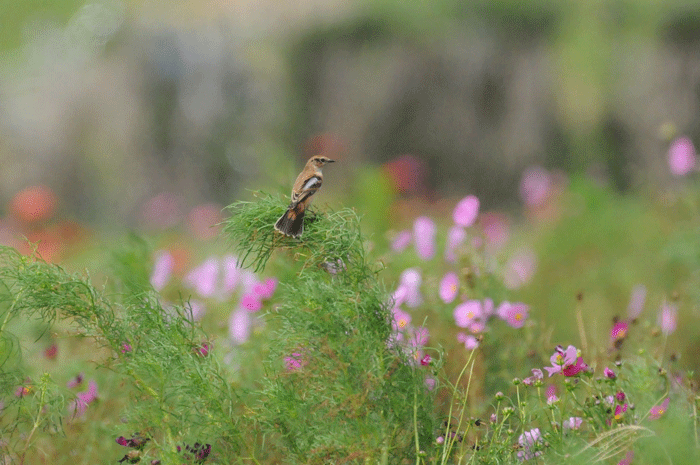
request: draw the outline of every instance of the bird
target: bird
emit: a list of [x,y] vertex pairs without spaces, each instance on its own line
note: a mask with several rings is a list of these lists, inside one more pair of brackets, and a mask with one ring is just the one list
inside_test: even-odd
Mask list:
[[291,196],[291,202],[286,211],[278,220],[274,225],[274,229],[287,236],[297,238],[301,237],[303,230],[303,221],[306,208],[310,203],[314,194],[320,189],[323,180],[322,167],[328,163],[332,163],[336,161],[323,156],[313,156],[307,162],[303,170],[297,177],[292,189]]

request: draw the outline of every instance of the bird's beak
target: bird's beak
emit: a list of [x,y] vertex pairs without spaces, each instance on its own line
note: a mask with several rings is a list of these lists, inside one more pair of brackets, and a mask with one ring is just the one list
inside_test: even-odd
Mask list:
[[328,158],[327,163],[334,163],[335,161],[336,160],[329,159]]

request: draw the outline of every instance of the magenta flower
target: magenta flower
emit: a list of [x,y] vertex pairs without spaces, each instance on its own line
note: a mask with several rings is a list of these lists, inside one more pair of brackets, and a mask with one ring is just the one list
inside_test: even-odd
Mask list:
[[616,375],[614,371],[607,367],[605,367],[604,372],[604,376],[609,379],[613,380],[616,379]]
[[676,328],[677,322],[677,308],[675,305],[664,302],[658,317],[658,323],[661,328],[663,334],[667,336],[674,332]]
[[246,294],[241,297],[241,299],[239,304],[239,308],[244,309],[250,312],[255,312],[259,311],[262,307],[262,303],[260,299],[257,295],[253,294]]
[[512,304],[508,302],[502,302],[496,311],[496,313],[500,318],[508,323],[512,328],[519,328],[523,327],[528,317],[529,308],[526,304],[520,303],[516,303]]
[[400,278],[400,287],[403,286],[405,294],[402,296],[404,301],[409,307],[414,308],[418,306],[422,303],[422,296],[419,289],[422,282],[422,278],[418,269],[410,268],[403,272]]
[[671,398],[667,398],[659,405],[651,408],[649,414],[649,418],[653,420],[659,419],[667,410]]
[[458,293],[459,289],[459,280],[457,274],[452,272],[446,274],[441,281],[439,289],[439,294],[441,299],[446,303],[451,303],[456,297]]
[[454,309],[453,314],[456,325],[463,328],[467,328],[476,319],[481,318],[482,314],[482,306],[480,301],[474,300],[469,300],[459,305]]
[[479,342],[477,338],[472,335],[468,335],[461,332],[457,334],[457,340],[463,344],[467,350],[474,350],[479,346]]
[[253,289],[253,293],[260,299],[265,300],[270,299],[274,293],[277,285],[277,280],[274,278],[267,278],[264,282],[260,282],[254,285]]
[[153,288],[157,291],[159,291],[163,289],[170,279],[174,266],[174,258],[171,253],[165,250],[162,250],[157,253],[154,263],[152,274],[151,272],[150,282]]
[[436,227],[434,222],[429,217],[421,216],[415,220],[413,229],[414,237],[414,242],[417,254],[421,258],[425,260],[432,258],[435,252],[435,241]]
[[67,382],[67,386],[70,390],[71,389],[75,388],[82,384],[82,383],[84,379],[84,373],[80,373]]
[[480,203],[477,197],[471,195],[464,198],[458,202],[453,212],[453,220],[456,225],[464,227],[468,227],[474,224],[478,215]]
[[426,388],[430,391],[431,391],[435,388],[436,382],[436,381],[434,378],[430,377],[426,377],[424,381]]
[[627,410],[627,404],[618,404],[615,408],[614,415],[614,419],[617,421],[621,421],[624,415],[624,414]]
[[628,307],[628,318],[631,320],[638,318],[642,311],[644,306],[646,295],[646,287],[640,284],[633,288],[632,293]]
[[199,266],[188,273],[184,279],[184,283],[188,286],[194,288],[197,293],[203,297],[210,297],[214,295],[216,288],[219,270],[219,264],[217,259],[213,257],[208,259]]
[[619,340],[625,339],[627,335],[628,327],[627,322],[623,321],[617,321],[613,326],[611,330],[611,339],[613,343]]
[[577,362],[578,354],[577,349],[570,344],[565,351],[561,346],[557,346],[554,354],[549,358],[553,366],[544,368],[548,373],[550,377],[556,373],[562,372],[563,368],[574,364]]
[[133,347],[127,342],[123,342],[121,351],[124,355],[125,354],[132,351],[133,349]]
[[553,384],[549,384],[546,389],[545,392],[545,397],[548,399],[554,397],[556,397],[556,385]]
[[618,461],[618,465],[631,465],[634,455],[633,451],[628,451],[623,459],[619,462]]
[[73,418],[82,417],[87,409],[88,405],[94,401],[97,397],[97,383],[93,380],[88,381],[88,388],[86,391],[77,393],[76,398],[68,404],[68,409]]
[[294,352],[289,356],[284,358],[284,360],[287,371],[294,371],[299,369],[308,364],[308,362],[302,353],[298,352]]
[[47,359],[51,360],[55,359],[57,355],[58,347],[55,343],[52,343],[51,345],[44,350],[44,355]]
[[250,313],[244,309],[239,309],[231,313],[229,320],[229,335],[234,344],[243,344],[249,339],[250,333],[251,320]]
[[504,283],[508,289],[516,289],[529,282],[534,274],[536,267],[536,257],[533,251],[529,250],[525,250],[520,252],[512,257],[505,265]]
[[397,252],[401,252],[407,248],[413,238],[411,231],[407,230],[404,230],[395,235],[391,243],[391,247],[393,251]]
[[577,375],[579,373],[588,369],[588,365],[584,362],[582,357],[578,357],[575,363],[569,365],[565,365],[562,369],[562,372],[565,376],[570,377]]
[[466,231],[462,227],[458,226],[453,226],[448,230],[445,249],[445,255],[444,257],[447,262],[454,263],[456,259],[455,253],[457,248],[460,247],[466,238]]
[[411,315],[397,307],[392,309],[393,319],[392,326],[395,331],[404,331],[408,329],[411,321]]
[[668,162],[671,173],[676,176],[683,176],[689,173],[695,168],[696,162],[696,152],[692,141],[686,137],[680,137],[673,141],[668,150]]
[[536,207],[540,205],[546,200],[550,193],[552,183],[550,173],[542,167],[535,166],[527,169],[523,174],[520,185],[520,193],[525,203],[529,207]]
[[626,396],[624,392],[623,391],[619,391],[615,394],[615,398],[619,403],[623,403],[626,398]]

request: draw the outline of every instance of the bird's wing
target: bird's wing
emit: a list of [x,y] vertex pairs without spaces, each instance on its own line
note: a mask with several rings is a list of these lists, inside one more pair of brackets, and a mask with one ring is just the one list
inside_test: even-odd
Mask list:
[[293,204],[301,202],[315,193],[322,185],[322,177],[316,174],[315,174],[305,178],[301,178],[296,181],[291,197],[291,200]]

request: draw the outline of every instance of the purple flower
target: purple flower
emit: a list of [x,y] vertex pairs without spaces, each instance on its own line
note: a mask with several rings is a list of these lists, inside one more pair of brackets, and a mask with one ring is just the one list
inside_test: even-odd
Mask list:
[[614,414],[614,419],[617,421],[621,421],[625,412],[627,411],[627,404],[619,404],[615,407]]
[[70,390],[71,389],[75,388],[82,384],[82,383],[84,379],[84,373],[80,373],[67,382],[67,386]]
[[522,449],[517,454],[518,458],[523,461],[531,459],[542,454],[540,451],[535,452],[536,444],[542,441],[541,434],[539,428],[534,428],[535,429],[525,432],[520,436],[518,441]]
[[694,170],[696,163],[696,152],[692,141],[686,137],[680,137],[673,141],[668,150],[668,162],[671,173],[676,176],[683,176]]
[[668,336],[675,331],[677,323],[677,306],[664,302],[658,317],[658,323],[664,335]]
[[208,259],[199,266],[188,273],[184,279],[185,284],[195,289],[198,294],[203,297],[210,297],[214,295],[216,288],[219,270],[219,264],[217,259],[212,257]]
[[453,212],[453,220],[456,225],[464,227],[469,227],[474,223],[478,215],[479,209],[479,201],[477,197],[469,195],[458,202]]
[[582,424],[583,420],[581,417],[571,417],[566,421],[564,422],[563,427],[565,429],[578,430]]
[[649,414],[649,418],[653,420],[659,419],[667,410],[671,398],[667,398],[659,405],[651,408]]
[[459,290],[459,280],[455,272],[451,272],[446,274],[441,281],[439,289],[440,298],[446,303],[451,303],[456,297]]
[[469,327],[472,321],[482,316],[482,306],[480,301],[476,300],[469,300],[459,305],[454,309],[453,314],[456,325],[463,328]]
[[123,342],[121,352],[124,354],[132,351],[133,349],[133,347],[127,342]]
[[633,451],[628,451],[625,456],[626,457],[619,462],[618,461],[618,465],[631,465],[634,455]]
[[528,317],[529,308],[526,304],[520,303],[516,303],[512,304],[508,302],[502,302],[496,311],[497,315],[503,320],[507,322],[512,328],[519,328],[523,327]]
[[250,335],[250,330],[251,322],[250,313],[244,309],[239,309],[231,313],[229,320],[229,335],[234,344],[242,344],[246,342]]
[[533,275],[536,267],[536,257],[533,251],[529,250],[525,250],[512,257],[505,265],[504,283],[508,289],[516,289],[529,282]]
[[94,401],[97,397],[97,383],[93,380],[88,381],[88,388],[86,391],[77,393],[76,398],[68,404],[68,409],[71,413],[72,417],[81,417],[84,415],[88,405]]
[[454,263],[456,259],[455,251],[463,243],[466,238],[466,231],[462,227],[458,226],[453,226],[448,230],[445,249],[445,255],[444,257],[447,262]]
[[393,251],[397,252],[401,252],[406,249],[411,242],[412,238],[412,232],[408,230],[404,230],[395,235],[391,243],[391,247]]
[[152,274],[151,272],[150,283],[157,292],[163,289],[170,279],[174,266],[174,258],[171,253],[165,250],[162,250],[157,253],[154,263]]
[[616,375],[614,372],[614,371],[607,367],[605,367],[604,372],[604,376],[609,379],[613,380],[616,379]]
[[529,207],[535,207],[539,206],[546,200],[550,193],[552,181],[550,173],[542,167],[535,166],[527,169],[523,174],[520,185],[520,193],[525,203]]
[[287,371],[294,371],[299,369],[308,364],[308,362],[304,356],[301,352],[295,352],[289,356],[284,358],[284,360]]
[[631,320],[637,319],[643,309],[645,301],[646,295],[646,287],[640,284],[633,288],[632,293],[628,307],[628,318]]
[[623,391],[619,391],[615,394],[615,398],[619,403],[623,403],[626,397],[625,393]]
[[429,217],[421,216],[415,220],[413,229],[414,237],[414,242],[417,254],[421,258],[425,260],[432,258],[435,252],[435,241],[436,227],[434,222]]

